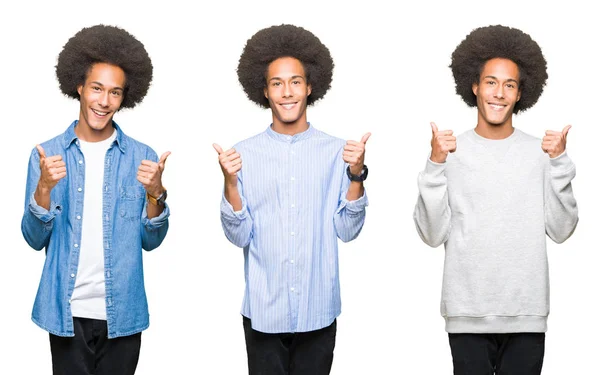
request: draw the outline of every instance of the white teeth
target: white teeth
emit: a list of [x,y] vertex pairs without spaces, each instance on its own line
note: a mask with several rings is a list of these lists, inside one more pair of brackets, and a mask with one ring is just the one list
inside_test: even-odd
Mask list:
[[93,112],[100,116],[104,116],[108,114],[108,112],[102,112],[92,109]]
[[282,104],[283,107],[287,109],[289,109],[294,108],[292,107],[296,104],[294,103],[290,104]]
[[494,109],[499,110],[504,108],[504,106],[503,105],[493,104],[488,104]]

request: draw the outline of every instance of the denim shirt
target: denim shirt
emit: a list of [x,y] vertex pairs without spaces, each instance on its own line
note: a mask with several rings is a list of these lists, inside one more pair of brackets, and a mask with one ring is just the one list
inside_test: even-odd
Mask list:
[[[117,137],[106,153],[104,167],[104,184],[102,188],[102,205],[107,324],[109,338],[132,335],[149,327],[149,315],[144,285],[141,249],[151,250],[159,246],[165,237],[168,229],[169,209],[167,205],[158,217],[148,219],[146,211],[146,195],[143,186],[136,178],[137,169],[142,160],[159,161],[156,153],[149,147],[125,135],[114,121]],[[78,268],[83,216],[85,161],[74,130],[78,121],[74,121],[64,133],[42,144],[47,156],[61,155],[66,164],[67,176],[60,180],[51,192],[50,211],[36,204],[34,193],[40,176],[39,157],[37,149],[33,149],[29,162],[24,211],[21,227],[23,235],[28,244],[36,250],[46,249],[46,258],[32,313],[32,321],[55,336],[74,336],[73,322],[70,304]]]

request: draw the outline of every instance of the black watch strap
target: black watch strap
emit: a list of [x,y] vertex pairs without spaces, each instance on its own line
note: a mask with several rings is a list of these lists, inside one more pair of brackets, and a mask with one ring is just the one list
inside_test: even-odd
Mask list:
[[350,170],[350,166],[347,167],[346,171],[348,178],[352,181],[358,182],[362,182],[366,180],[368,174],[368,170],[367,165],[363,165],[363,167],[362,171],[360,175],[356,175],[352,174]]

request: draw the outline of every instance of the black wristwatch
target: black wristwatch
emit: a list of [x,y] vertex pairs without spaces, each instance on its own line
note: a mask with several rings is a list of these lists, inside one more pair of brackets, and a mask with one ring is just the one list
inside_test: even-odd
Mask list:
[[348,178],[352,181],[358,182],[362,182],[366,180],[368,174],[368,170],[367,165],[363,165],[363,169],[359,175],[353,175],[350,170],[350,166],[347,167],[346,171]]

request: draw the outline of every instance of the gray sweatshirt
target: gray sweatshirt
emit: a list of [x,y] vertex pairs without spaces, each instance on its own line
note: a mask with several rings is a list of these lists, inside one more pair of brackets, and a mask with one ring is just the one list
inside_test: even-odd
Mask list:
[[481,137],[473,129],[457,136],[457,151],[449,155],[445,163],[439,164],[428,159],[425,169],[418,177],[419,195],[414,214],[417,231],[424,242],[433,247],[445,244],[445,259],[441,306],[441,314],[446,320],[446,331],[452,333],[486,333],[545,332],[549,306],[548,264],[546,250],[546,233],[554,242],[561,243],[572,234],[578,221],[578,210],[570,182],[575,176],[575,166],[566,153],[552,159],[541,150],[541,140],[515,129],[512,135],[503,140],[492,140]]

